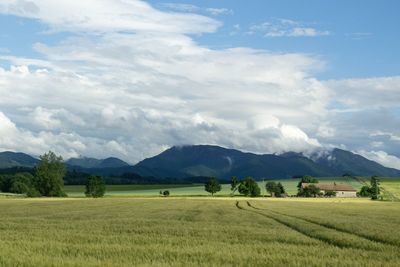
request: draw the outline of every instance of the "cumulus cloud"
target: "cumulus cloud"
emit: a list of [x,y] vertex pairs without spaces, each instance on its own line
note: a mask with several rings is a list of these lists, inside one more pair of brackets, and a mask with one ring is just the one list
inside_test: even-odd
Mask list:
[[[24,58],[13,55],[1,56],[0,61],[11,65],[0,69],[0,149],[25,151],[36,155],[52,149],[66,157],[81,155],[99,157],[118,156],[132,163],[156,154],[173,145],[190,144],[215,144],[260,153],[305,152],[331,144],[338,146],[344,145],[355,150],[373,151],[373,142],[385,143],[378,149],[395,155],[381,138],[393,137],[370,136],[371,129],[399,134],[388,125],[396,125],[398,118],[385,115],[383,109],[398,107],[396,77],[347,81],[319,81],[313,74],[324,69],[324,63],[318,57],[297,53],[272,53],[267,51],[240,47],[216,50],[198,44],[190,34],[216,31],[221,23],[208,17],[188,13],[162,12],[142,1],[103,0],[99,1],[58,1],[40,0],[32,2],[37,8],[24,1],[7,0],[0,3],[0,12],[37,19],[54,31],[71,31],[69,36],[56,44],[37,43],[32,46],[41,58]],[[373,112],[362,119],[356,116],[365,116],[366,112]]]
[[324,30],[322,31],[301,22],[291,20],[287,19],[273,19],[273,20],[250,26],[248,34],[261,34],[265,37],[307,37],[326,36],[332,34],[328,31]]

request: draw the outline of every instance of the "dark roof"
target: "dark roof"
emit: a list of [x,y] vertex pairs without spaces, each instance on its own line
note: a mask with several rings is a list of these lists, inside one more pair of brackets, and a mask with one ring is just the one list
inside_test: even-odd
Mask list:
[[349,184],[335,184],[337,183],[330,184],[312,183],[302,183],[300,187],[305,188],[309,186],[309,185],[313,185],[317,187],[321,190],[328,191],[357,191]]

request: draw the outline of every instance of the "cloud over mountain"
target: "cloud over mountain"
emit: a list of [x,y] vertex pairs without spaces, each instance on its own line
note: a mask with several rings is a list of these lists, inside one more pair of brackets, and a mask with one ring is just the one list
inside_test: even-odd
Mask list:
[[[0,67],[0,132],[5,133],[0,139],[0,149],[22,150],[37,155],[51,148],[67,157],[82,155],[99,157],[116,156],[133,163],[158,153],[170,146],[184,144],[214,144],[262,153],[311,150],[323,146],[345,146],[353,150],[371,151],[372,147],[364,146],[382,137],[365,135],[369,128],[354,118],[373,111],[377,119],[382,119],[380,128],[395,135],[400,133],[388,124],[398,121],[398,117],[390,117],[393,108],[398,108],[396,77],[335,81],[319,81],[314,74],[323,70],[326,63],[317,56],[299,53],[279,53],[243,47],[212,49],[197,42],[194,35],[215,33],[223,23],[212,18],[197,14],[161,11],[142,1],[103,0],[77,1],[7,1],[0,3],[0,12],[36,20],[43,24],[47,33],[68,32],[61,41],[55,43],[37,42],[33,46],[39,58],[29,58],[0,53],[0,61],[9,63],[10,67]],[[387,156],[400,156],[392,149]],[[351,141],[362,136],[358,143]]]

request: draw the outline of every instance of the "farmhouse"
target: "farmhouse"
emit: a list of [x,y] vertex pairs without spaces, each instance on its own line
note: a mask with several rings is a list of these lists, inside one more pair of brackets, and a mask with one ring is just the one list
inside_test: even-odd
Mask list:
[[336,192],[336,197],[357,197],[356,193],[358,192],[350,185],[348,184],[337,184],[335,183],[331,184],[311,183],[302,183],[301,186],[302,189],[306,188],[311,184],[317,187],[321,190],[322,193],[325,193],[327,191],[332,191]]

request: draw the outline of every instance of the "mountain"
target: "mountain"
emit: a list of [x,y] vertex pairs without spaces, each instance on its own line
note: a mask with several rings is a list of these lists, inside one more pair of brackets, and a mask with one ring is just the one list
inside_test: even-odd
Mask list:
[[38,163],[38,159],[35,158],[27,154],[14,152],[7,151],[5,152],[0,152],[0,169],[10,168],[17,167],[28,167],[32,168],[33,167]]
[[281,155],[269,154],[261,155],[250,153],[246,153],[236,150],[223,148],[218,146],[200,145],[192,146],[173,147],[154,157],[143,160],[134,166],[133,170],[140,175],[159,177],[174,177],[181,178],[193,176],[215,176],[223,179],[227,179],[232,176],[237,176],[241,177],[250,176],[257,178],[288,178],[305,174],[319,177],[324,176],[336,176],[348,173],[354,175],[361,175],[400,176],[400,171],[395,169],[387,168],[377,163],[345,150],[335,149],[317,158],[309,158],[300,153],[289,152]]
[[330,167],[329,168],[338,172],[347,173],[352,175],[365,176],[369,176],[374,175],[391,177],[400,175],[400,171],[396,169],[390,168],[385,167],[373,161],[367,159],[359,155],[350,152],[345,150],[335,148],[328,154],[319,157],[315,161],[322,166]]
[[111,168],[120,168],[130,166],[129,164],[119,159],[114,157],[110,157],[105,159],[99,159],[84,157],[80,157],[82,158],[72,158],[66,161],[66,164],[73,167],[78,167],[88,169],[92,169],[92,168],[96,169]]
[[[392,177],[400,177],[400,171],[392,168],[388,168],[354,153],[339,149],[335,149],[321,153],[316,153],[310,156],[305,156],[301,153],[290,152],[278,155],[274,154],[258,154],[242,152],[238,150],[208,145],[187,146],[173,147],[156,156],[144,160],[133,166],[117,158],[98,159],[85,157],[77,158],[72,158],[66,161],[68,174],[71,181],[82,181],[85,175],[92,174],[108,177],[108,183],[124,183],[136,181],[172,181],[177,182],[195,178],[204,181],[204,177],[215,176],[226,181],[232,176],[244,177],[251,176],[258,179],[267,178],[291,178],[295,176],[310,175],[318,177],[329,176],[340,176],[344,174],[359,176],[370,176],[374,175]],[[33,168],[39,160],[23,153],[3,152],[0,155],[0,169],[15,168],[8,171],[14,172],[21,168]]]

